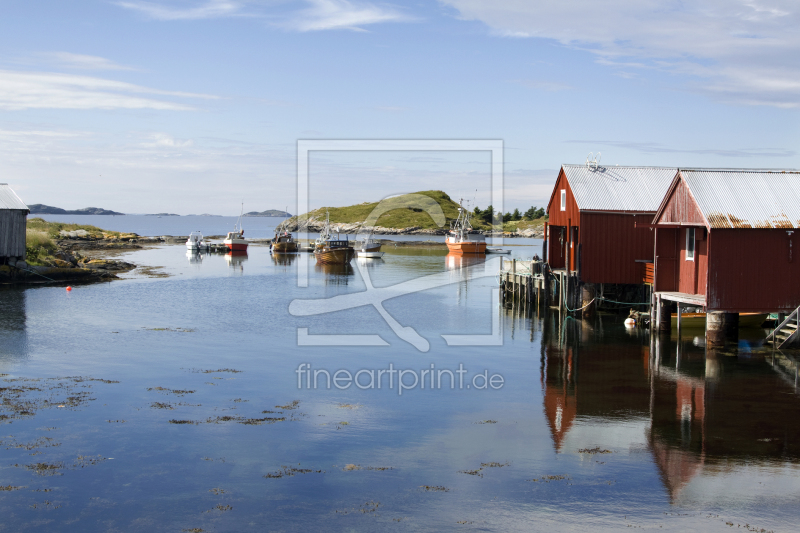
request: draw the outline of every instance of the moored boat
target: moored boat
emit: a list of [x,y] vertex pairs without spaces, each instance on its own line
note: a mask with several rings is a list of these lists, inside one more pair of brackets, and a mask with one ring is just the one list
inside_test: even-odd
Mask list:
[[[766,313],[739,313],[739,328],[756,328],[761,326],[767,319],[769,315]],[[706,313],[691,313],[681,312],[681,327],[690,328],[694,327],[704,328],[706,324]],[[671,315],[671,324],[673,328],[677,327],[677,312]]]
[[355,249],[347,239],[333,238],[328,215],[326,218],[326,223],[319,237],[315,242],[315,246],[314,253],[317,263],[326,264],[349,264],[355,255]]
[[299,247],[298,243],[293,238],[292,234],[285,230],[283,234],[277,233],[271,242],[270,246],[273,253],[293,253],[298,251]]
[[[228,232],[226,237],[223,243],[228,249],[230,251],[246,252],[248,244],[244,237],[244,232],[241,223],[242,214],[240,213],[240,216],[232,232]],[[242,207],[242,212],[243,214],[243,205]]]
[[446,242],[449,253],[460,254],[486,254],[486,244],[484,235],[475,233],[472,233],[473,228],[470,222],[470,216],[468,211],[463,208],[463,201],[459,208],[459,212],[457,220],[451,223],[451,228],[446,238]]
[[203,237],[201,232],[197,231],[193,231],[189,236],[186,242],[187,249],[192,250],[204,250],[208,248],[207,243],[204,242]]
[[382,258],[385,252],[377,251],[370,251],[358,250],[356,253],[357,257],[362,258]]

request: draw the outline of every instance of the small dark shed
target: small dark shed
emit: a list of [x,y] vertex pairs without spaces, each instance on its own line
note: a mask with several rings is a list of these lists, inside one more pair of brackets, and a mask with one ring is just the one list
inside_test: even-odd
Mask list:
[[26,246],[26,219],[29,209],[9,186],[4,183],[0,183],[0,264],[5,263],[10,259],[24,259]]
[[681,170],[676,175],[654,219],[656,227],[655,258],[655,293],[672,293],[666,299],[703,304],[708,311],[745,312],[770,312],[795,310],[800,303],[800,256],[800,231],[800,172],[735,169],[707,170]]
[[571,272],[580,270],[580,283],[643,284],[645,268],[643,261],[652,261],[654,237],[652,229],[641,226],[649,225],[678,168],[571,165],[563,165],[561,169],[548,206],[549,224],[547,258],[552,270],[565,269]]

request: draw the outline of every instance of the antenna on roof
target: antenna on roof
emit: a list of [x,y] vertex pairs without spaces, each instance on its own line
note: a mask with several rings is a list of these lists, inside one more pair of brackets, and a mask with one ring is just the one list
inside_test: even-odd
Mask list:
[[594,171],[599,167],[601,157],[601,153],[599,151],[595,157],[594,153],[590,152],[587,157],[586,161],[586,165],[589,170]]

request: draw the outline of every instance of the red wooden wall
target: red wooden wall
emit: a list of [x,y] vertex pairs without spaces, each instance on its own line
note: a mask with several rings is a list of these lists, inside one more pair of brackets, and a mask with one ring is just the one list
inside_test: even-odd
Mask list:
[[705,220],[692,195],[684,181],[680,179],[674,189],[668,190],[668,201],[656,223],[675,223],[680,222],[686,224],[705,225]]
[[800,303],[800,259],[798,255],[800,243],[800,230],[772,229],[747,229],[712,229],[708,240],[709,250],[707,307],[712,310],[716,309],[735,312],[793,311]]
[[652,215],[639,215],[603,213],[589,213],[583,212],[580,219],[581,265],[581,277],[583,281],[591,283],[614,283],[637,284],[643,283],[643,267],[635,260],[653,260],[654,230],[647,228],[635,228],[636,219],[643,223],[649,223],[652,219]]
[[[580,214],[573,194],[562,168],[561,170],[548,206],[547,210],[549,217],[548,221],[550,225],[562,226],[566,227],[571,223],[572,226],[578,226]],[[561,201],[561,189],[566,189],[567,194],[566,211],[560,211]]]

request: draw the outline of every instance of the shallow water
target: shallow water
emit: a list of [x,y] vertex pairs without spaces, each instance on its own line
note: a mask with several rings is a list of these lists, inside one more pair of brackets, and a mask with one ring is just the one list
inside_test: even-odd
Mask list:
[[[652,343],[645,331],[625,330],[620,315],[605,314],[587,323],[550,313],[527,318],[499,306],[495,296],[497,264],[450,257],[436,251],[390,250],[382,260],[343,269],[308,266],[308,287],[298,287],[298,270],[308,255],[273,258],[266,247],[251,246],[246,257],[191,256],[181,246],[164,246],[123,254],[134,263],[163,266],[169,278],[150,278],[133,271],[125,280],[74,288],[44,287],[0,290],[0,437],[0,489],[0,509],[5,530],[148,531],[451,530],[509,531],[641,528],[691,531],[794,530],[799,514],[800,406],[793,359],[759,348],[763,331],[741,332],[739,346],[706,354],[700,331]],[[407,371],[403,391],[383,373],[380,390],[365,372],[358,386],[325,388],[325,373],[311,389],[300,364],[328,372],[390,369],[452,371],[455,379],[410,387],[412,374]],[[297,317],[299,309],[319,313],[331,302],[291,303],[346,295],[345,306],[365,302],[358,293],[377,294],[403,341],[373,305]],[[331,346],[298,346],[299,339],[316,343],[322,335],[380,336],[379,346]],[[481,335],[462,346],[448,345],[443,335]],[[482,372],[503,378],[500,388],[483,387]],[[426,352],[414,346],[421,338],[430,345]],[[534,249],[521,247],[514,251],[522,258]],[[458,382],[459,364],[466,370],[461,387]],[[361,265],[373,289],[366,291]]]

